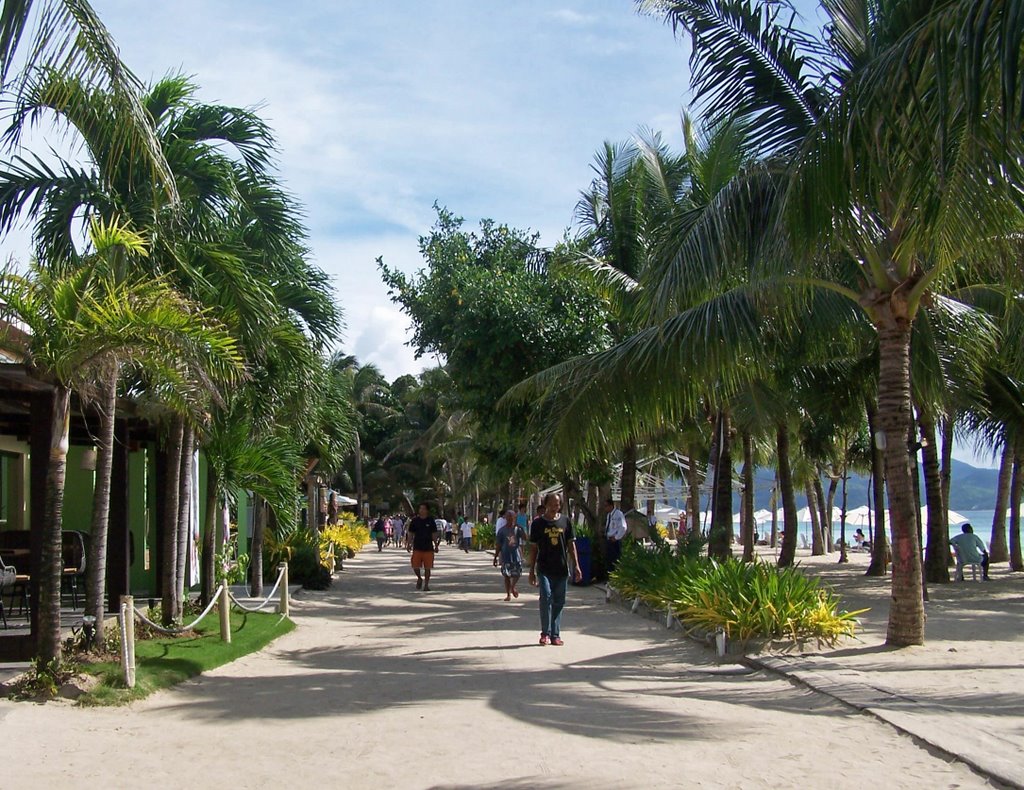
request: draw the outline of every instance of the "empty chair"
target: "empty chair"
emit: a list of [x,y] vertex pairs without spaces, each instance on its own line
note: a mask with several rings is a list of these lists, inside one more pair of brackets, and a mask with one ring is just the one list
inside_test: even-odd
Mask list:
[[69,586],[71,590],[73,609],[78,607],[78,580],[85,575],[86,561],[86,555],[85,536],[79,531],[63,531],[62,536],[62,553],[63,567],[62,586]]

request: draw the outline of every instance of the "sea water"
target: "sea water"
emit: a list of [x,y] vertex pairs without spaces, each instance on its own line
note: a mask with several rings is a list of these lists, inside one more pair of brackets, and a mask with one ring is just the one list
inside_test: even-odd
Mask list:
[[[966,521],[972,524],[974,531],[987,544],[991,538],[992,523],[995,510],[975,510],[973,511],[956,511],[965,517]],[[798,546],[811,546],[812,526],[809,522],[798,522]],[[847,522],[846,530],[848,543],[852,545],[854,541],[852,537],[857,528],[862,529],[866,537],[870,534],[866,526],[853,526]],[[948,532],[950,537],[961,533],[964,521],[960,521],[954,524],[950,524]],[[838,541],[840,532],[840,524],[838,520],[833,523],[833,538]],[[770,532],[770,524],[760,525],[758,530],[760,535]],[[923,522],[922,531],[926,543],[927,533],[927,525]],[[780,519],[779,526],[780,531],[782,527]],[[886,528],[890,528],[887,521]]]

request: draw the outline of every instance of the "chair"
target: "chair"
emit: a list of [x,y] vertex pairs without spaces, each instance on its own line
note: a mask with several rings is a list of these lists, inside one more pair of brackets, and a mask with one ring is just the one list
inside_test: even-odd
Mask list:
[[84,575],[86,566],[86,555],[85,536],[79,531],[62,531],[62,557],[63,565],[62,586],[66,585],[71,587],[73,608],[77,609],[78,579]]
[[969,567],[971,569],[972,581],[977,581],[980,567],[980,563],[965,563],[958,566],[956,572],[956,581],[965,581],[965,569]]
[[2,558],[0,558],[0,618],[2,620],[5,631],[8,627],[3,599],[4,592],[9,588],[13,590],[16,580],[17,573],[15,568],[4,564]]
[[30,574],[19,573],[14,565],[7,565],[0,556],[0,609],[5,629],[7,628],[6,613],[3,602],[3,596],[6,591],[10,591],[12,608],[15,595],[20,592],[19,614],[26,613],[30,619],[31,611],[29,599],[29,592],[31,580]]

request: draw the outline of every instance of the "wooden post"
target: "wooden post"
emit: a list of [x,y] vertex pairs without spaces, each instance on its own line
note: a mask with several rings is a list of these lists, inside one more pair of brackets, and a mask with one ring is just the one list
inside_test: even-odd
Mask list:
[[281,581],[279,589],[279,613],[284,616],[289,616],[289,579],[287,563],[281,563],[278,567],[281,577]]
[[125,682],[127,688],[134,688],[136,681],[135,639],[134,620],[134,600],[132,595],[121,595],[120,602],[124,612],[124,629],[122,635],[124,642],[123,654],[125,661]]
[[230,600],[228,587],[225,583],[221,585],[219,608],[220,610],[220,633],[222,641],[229,643],[231,642],[230,620]]

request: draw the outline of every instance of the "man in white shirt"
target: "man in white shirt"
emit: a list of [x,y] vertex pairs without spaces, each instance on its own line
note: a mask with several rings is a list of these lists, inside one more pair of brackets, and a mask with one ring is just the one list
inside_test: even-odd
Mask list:
[[469,553],[472,540],[474,524],[470,520],[466,519],[461,522],[460,527],[461,541],[463,550],[467,553]]
[[606,566],[609,573],[614,570],[621,555],[622,541],[626,534],[627,528],[624,514],[615,504],[614,499],[607,499],[605,503],[606,521],[605,525],[606,545]]

